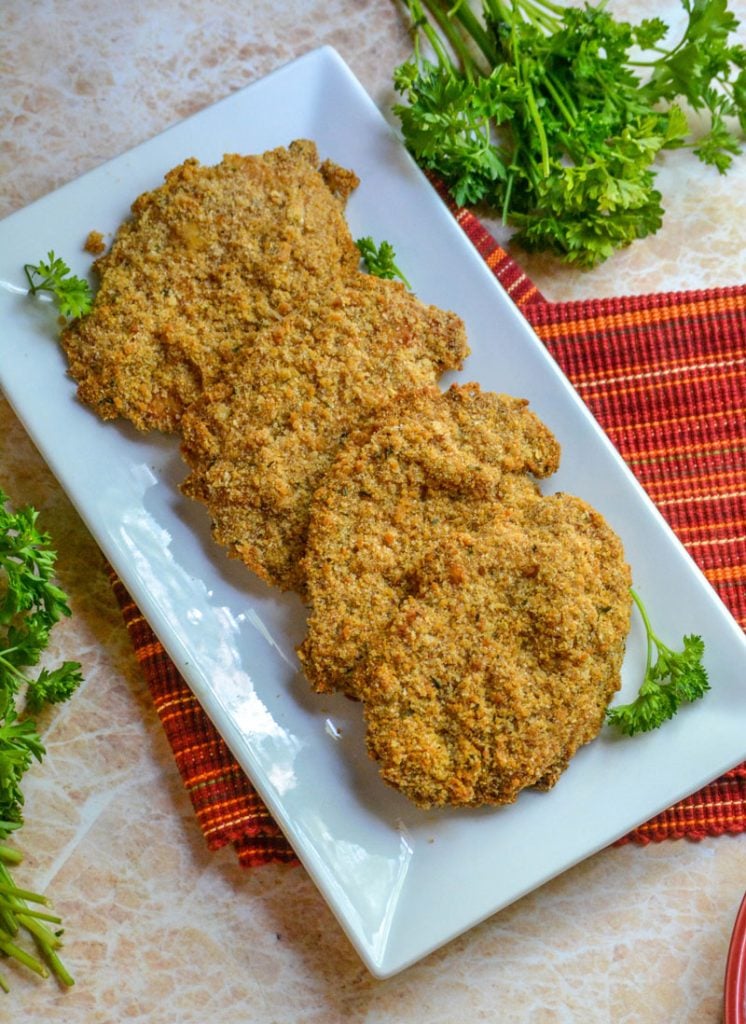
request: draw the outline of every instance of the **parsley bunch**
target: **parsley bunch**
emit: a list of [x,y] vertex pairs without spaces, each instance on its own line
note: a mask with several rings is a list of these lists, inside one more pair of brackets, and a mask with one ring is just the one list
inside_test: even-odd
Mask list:
[[[614,19],[604,3],[569,9],[548,0],[482,0],[480,13],[463,0],[405,0],[415,31],[414,57],[394,70],[394,85],[408,102],[395,105],[405,143],[420,164],[443,179],[458,205],[484,203],[515,229],[515,240],[528,250],[548,251],[580,267],[590,267],[606,259],[617,249],[658,230],[663,218],[662,196],[655,187],[654,162],[660,151],[690,145],[699,158],[724,173],[741,147],[746,124],[746,48],[730,41],[739,24],[723,0],[682,0],[688,21],[680,41],[668,48],[664,43],[669,27],[659,18],[648,18],[636,25]],[[699,139],[692,139],[686,109],[703,113],[709,127]],[[424,56],[423,42],[429,44],[430,57]]]
[[641,597],[632,589],[632,597],[641,615],[646,631],[646,664],[644,678],[634,702],[609,708],[607,721],[628,736],[655,729],[674,716],[682,704],[701,698],[710,688],[707,673],[702,663],[704,644],[701,637],[693,635],[683,637],[683,649],[677,652],[664,643],[654,630]]
[[[24,799],[21,781],[34,761],[41,762],[46,752],[35,721],[27,715],[70,698],[82,680],[79,663],[66,661],[55,669],[36,668],[49,642],[52,627],[71,612],[65,594],[53,580],[56,557],[48,534],[38,530],[38,513],[30,506],[12,512],[6,495],[0,489],[0,841],[22,826]],[[13,957],[43,977],[48,973],[46,963],[64,984],[73,984],[56,951],[60,945],[59,933],[52,932],[44,922],[59,924],[59,918],[28,907],[28,903],[46,903],[45,897],[17,888],[7,866],[20,862],[20,855],[9,847],[0,844],[0,952]],[[40,961],[17,944],[20,928],[31,934],[45,962]],[[7,984],[0,976],[0,986],[7,991]]]

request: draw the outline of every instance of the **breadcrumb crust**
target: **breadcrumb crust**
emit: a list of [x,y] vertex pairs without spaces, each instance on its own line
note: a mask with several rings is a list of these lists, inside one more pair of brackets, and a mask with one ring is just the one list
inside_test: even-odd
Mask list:
[[226,155],[218,165],[206,167],[192,157],[166,174],[164,185],[139,196],[132,205],[132,216],[120,226],[110,250],[93,263],[100,282],[90,314],[69,324],[60,337],[80,398],[106,420],[124,416],[140,430],[176,431],[185,408],[219,376],[238,348],[246,345],[261,327],[284,316],[343,276],[358,271],[359,255],[344,217],[344,202],[357,181],[356,175],[327,161],[320,165],[315,145],[303,139],[260,155]]
[[[320,159],[313,141],[298,141],[257,156],[227,155],[213,168],[189,159],[166,175],[164,185],[138,197],[108,252],[94,262],[101,282],[90,314],[65,326],[61,339],[80,397],[105,420],[123,416],[139,429],[178,432],[189,474],[181,490],[208,508],[215,541],[271,585],[299,592],[309,604],[307,636],[297,651],[311,685],[319,692],[340,691],[363,702],[367,748],[386,782],[421,807],[511,803],[525,787],[553,787],[579,747],[597,736],[619,682],[631,608],[630,575],[621,543],[600,514],[578,497],[542,493],[537,483],[559,468],[560,445],[523,399],[484,391],[474,383],[438,390],[440,374],[460,367],[468,351],[465,327],[457,315],[421,302],[402,285],[363,274],[344,216],[345,202],[359,182],[354,172]],[[92,254],[104,251],[103,236],[92,231],[85,245]]]
[[325,477],[312,506],[305,563],[310,610],[307,637],[298,652],[311,683],[318,692],[340,690],[356,696],[356,668],[366,660],[369,645],[413,584],[413,576],[433,541],[453,531],[474,529],[508,499],[513,477],[547,477],[559,467],[560,448],[553,435],[522,399],[482,391],[477,384],[453,385],[444,395],[434,387],[393,400],[372,424],[351,436]]
[[558,467],[560,446],[522,400],[485,392],[475,385],[454,386],[444,395],[430,389],[392,403],[373,426],[355,436],[336,459],[313,503],[306,560],[310,609],[307,635],[298,653],[316,691],[340,690],[363,702],[369,753],[378,761],[382,777],[420,806],[510,804],[526,786],[552,787],[577,749],[600,732],[607,705],[618,686],[630,614],[630,576],[620,541],[598,513],[580,499],[561,494],[544,496],[530,474],[547,477]]
[[401,390],[434,385],[442,371],[459,367],[468,351],[463,323],[456,315],[424,304],[398,283],[358,273],[342,285],[258,333],[223,378],[192,405],[181,420],[182,453],[191,471],[181,490],[204,503],[211,514],[214,539],[266,581],[283,588],[304,592],[305,583],[303,558],[312,496],[347,436]]

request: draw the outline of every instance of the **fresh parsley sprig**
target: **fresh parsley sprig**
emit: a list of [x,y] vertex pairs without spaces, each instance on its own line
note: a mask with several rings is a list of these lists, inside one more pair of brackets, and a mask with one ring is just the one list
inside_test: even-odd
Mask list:
[[384,240],[377,247],[372,237],[366,236],[357,240],[356,245],[368,271],[375,276],[386,279],[393,279],[397,278],[403,282],[407,288],[411,288],[410,284],[396,263],[396,253],[390,242]]
[[[23,826],[23,778],[33,763],[42,761],[46,751],[36,723],[31,717],[48,705],[69,699],[82,682],[81,665],[68,661],[53,669],[37,668],[55,624],[71,613],[66,595],[54,581],[56,557],[49,534],[38,529],[38,512],[29,506],[12,511],[7,495],[0,489],[0,841]],[[0,951],[44,977],[51,970],[65,986],[72,984],[72,978],[58,957],[59,934],[48,929],[47,923],[60,924],[58,917],[28,908],[28,903],[45,903],[45,897],[16,887],[8,867],[19,862],[21,856],[8,846],[0,845]],[[17,943],[21,930],[31,935],[43,959],[37,959]],[[0,987],[7,991],[7,982],[0,976]]]
[[627,736],[656,729],[676,714],[681,705],[701,698],[710,688],[706,670],[702,662],[705,646],[701,636],[689,635],[683,637],[683,648],[679,651],[672,650],[654,631],[644,604],[638,594],[632,589],[632,597],[639,611],[646,630],[646,662],[644,678],[634,702],[609,708],[606,720]]
[[19,705],[22,693],[29,707],[38,713],[45,705],[68,699],[81,683],[81,668],[77,662],[66,662],[52,670],[43,667],[39,672],[28,672],[38,664],[49,642],[52,628],[62,617],[71,615],[67,597],[54,580],[56,557],[49,535],[38,528],[38,512],[30,506],[11,511],[7,495],[0,489],[0,838],[22,823],[23,796],[20,784],[33,759],[41,761],[45,751],[33,719],[20,716]]
[[66,317],[74,318],[82,316],[89,312],[92,303],[93,293],[87,281],[71,274],[69,266],[60,258],[55,256],[54,251],[49,251],[46,261],[40,260],[38,264],[25,264],[24,269],[29,286],[29,294],[35,295],[41,292],[48,292],[52,294],[62,315]]
[[[483,203],[515,230],[514,238],[528,250],[548,251],[579,267],[593,267],[630,242],[658,231],[663,217],[662,197],[655,184],[655,163],[661,151],[689,145],[701,160],[724,172],[741,149],[746,125],[746,49],[732,39],[739,24],[724,0],[681,0],[688,20],[680,40],[667,46],[668,27],[660,18],[649,18],[636,25],[614,19],[604,2],[571,8],[548,0],[483,0],[472,5],[466,0],[404,0],[414,31],[414,56],[394,70],[394,86],[406,101],[394,106],[405,142],[417,161],[444,181],[458,205]],[[708,129],[697,138],[685,110],[703,115]]]

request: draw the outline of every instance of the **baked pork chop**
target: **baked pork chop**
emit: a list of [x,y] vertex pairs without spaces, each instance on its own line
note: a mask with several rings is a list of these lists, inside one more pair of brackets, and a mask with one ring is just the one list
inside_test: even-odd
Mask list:
[[132,204],[132,216],[120,226],[110,250],[93,264],[101,280],[91,312],[63,329],[61,340],[80,398],[105,419],[124,417],[142,430],[176,431],[185,408],[218,377],[237,349],[245,346],[260,329],[297,309],[344,276],[359,272],[359,254],[344,218],[345,201],[358,182],[354,174],[328,162],[320,164],[315,144],[300,139],[289,146],[250,156],[227,155],[216,166],[203,166],[191,158],[168,173],[162,186],[143,194]]
[[536,490],[527,473],[542,478],[557,470],[560,447],[547,427],[530,411],[525,400],[483,391],[475,384],[453,386],[443,394],[435,387],[399,397],[383,410],[371,425],[351,437],[327,474],[312,504],[305,563],[309,606],[308,635],[298,651],[310,682],[317,691],[339,690],[357,696],[356,672],[370,657],[370,648],[415,584],[420,563],[435,542],[453,532],[474,530],[499,511],[513,477],[526,478],[529,492]]
[[[421,806],[511,804],[525,787],[551,788],[580,746],[595,738],[602,727],[609,702],[618,688],[630,618],[630,575],[619,540],[598,512],[579,499],[561,493],[545,497],[532,490],[532,495],[485,521],[478,532],[453,535],[429,551],[418,571],[416,591],[406,598],[369,650],[367,664],[358,674],[357,692],[364,704],[368,751],[378,763],[383,779]],[[515,480],[514,488],[525,491],[527,483]]]
[[511,803],[524,787],[552,787],[578,748],[598,734],[608,705],[618,686],[630,616],[630,575],[621,543],[600,514],[582,500],[563,494],[544,495],[535,481],[558,468],[559,445],[523,400],[466,386],[399,397],[344,446],[314,498],[305,559],[310,610],[307,635],[298,652],[310,681],[317,691],[339,690],[363,702],[367,746],[384,779],[422,807]]
[[203,502],[210,512],[215,540],[265,580],[284,589],[305,591],[303,559],[312,497],[346,438],[401,390],[433,386],[444,370],[459,367],[467,351],[464,325],[456,315],[422,303],[400,284],[359,273],[339,287],[258,332],[219,382],[208,388],[181,419],[182,455],[192,471],[181,488],[186,494]]

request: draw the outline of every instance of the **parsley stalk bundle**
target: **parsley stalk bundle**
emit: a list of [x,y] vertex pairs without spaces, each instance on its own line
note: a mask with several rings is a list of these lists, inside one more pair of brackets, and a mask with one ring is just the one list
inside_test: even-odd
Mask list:
[[[404,0],[414,27],[414,57],[394,70],[394,85],[407,102],[395,106],[405,143],[417,161],[444,181],[458,205],[485,204],[515,230],[514,239],[528,251],[548,251],[584,269],[606,260],[617,249],[660,229],[664,210],[653,167],[660,151],[687,146],[704,162],[724,173],[741,149],[746,120],[746,48],[731,39],[740,25],[724,0],[681,0],[688,21],[678,42],[666,44],[670,28],[659,18],[648,18],[635,25],[614,19],[604,3],[567,8],[550,0],[483,0],[479,12],[465,0]],[[696,139],[688,118],[706,121],[704,130]]]

